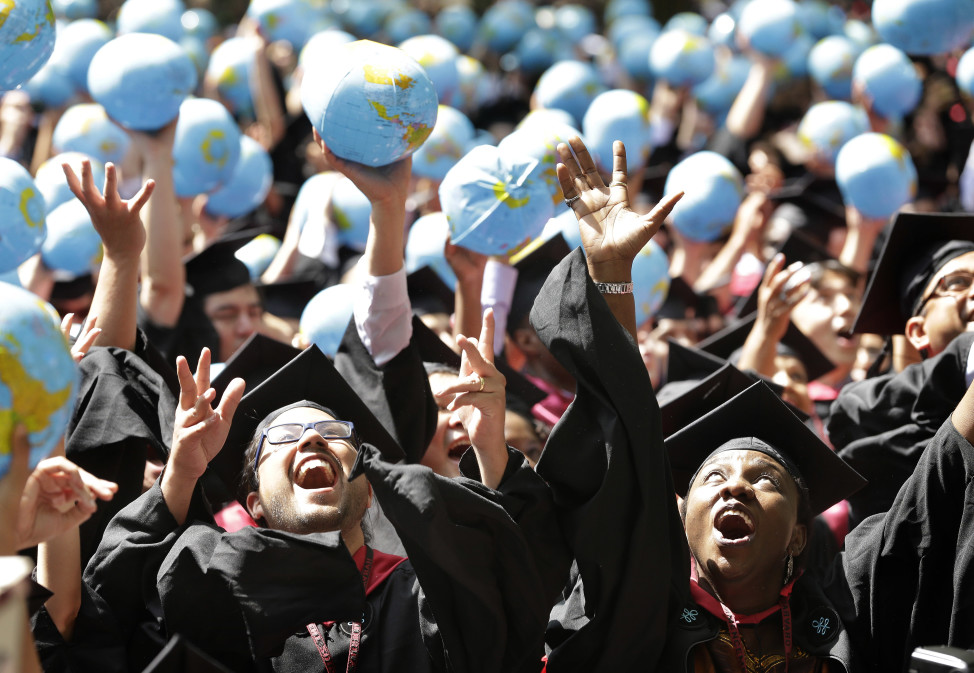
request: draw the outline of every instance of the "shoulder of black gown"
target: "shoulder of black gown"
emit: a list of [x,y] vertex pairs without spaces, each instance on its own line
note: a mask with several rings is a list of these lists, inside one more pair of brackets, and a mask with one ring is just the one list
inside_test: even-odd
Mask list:
[[668,459],[664,449],[659,410],[647,373],[631,335],[618,323],[589,277],[583,252],[577,248],[551,272],[531,311],[531,321],[545,345],[577,381],[576,398],[552,432],[537,470],[551,487],[565,535],[571,545],[584,587],[584,617],[574,622],[582,624],[552,651],[549,660],[553,670],[654,670],[663,649],[671,615],[688,597],[689,552],[677,508]]

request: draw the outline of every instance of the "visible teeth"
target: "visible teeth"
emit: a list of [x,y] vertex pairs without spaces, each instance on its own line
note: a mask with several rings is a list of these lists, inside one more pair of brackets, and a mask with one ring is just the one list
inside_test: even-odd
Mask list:
[[332,465],[327,461],[321,458],[312,458],[302,464],[295,479],[300,483],[304,481],[310,471],[320,468],[325,470],[328,480],[334,480],[334,471]]
[[745,522],[753,531],[754,525],[750,517],[745,512],[738,510],[726,510],[719,515],[717,523],[720,524],[723,520],[729,516],[740,516]]

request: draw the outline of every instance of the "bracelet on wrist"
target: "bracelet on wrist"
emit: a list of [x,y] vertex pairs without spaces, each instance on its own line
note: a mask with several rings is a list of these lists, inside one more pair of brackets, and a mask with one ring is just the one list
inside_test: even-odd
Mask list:
[[612,282],[608,283],[604,282],[596,282],[595,285],[601,294],[615,294],[620,295],[629,294],[633,294],[633,283],[631,282],[616,283]]

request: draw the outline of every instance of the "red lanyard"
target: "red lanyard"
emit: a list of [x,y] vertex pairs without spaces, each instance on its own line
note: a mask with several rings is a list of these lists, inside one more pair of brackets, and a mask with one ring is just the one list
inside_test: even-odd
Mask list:
[[[325,667],[327,673],[335,673],[334,662],[324,638],[316,624],[312,623],[306,627],[313,640]],[[364,616],[362,621],[350,623],[351,631],[347,662],[346,673],[353,673],[356,668]],[[363,587],[367,591],[371,575],[373,560],[373,551],[371,547],[366,546],[366,553],[361,572]]]
[[[741,667],[742,673],[747,672],[746,655],[743,641],[738,628],[738,621],[735,615],[727,606],[720,602],[721,607],[725,614],[731,641]],[[779,601],[782,617],[785,673],[788,673],[790,657],[793,645],[792,638],[792,625],[789,601],[787,596],[780,596]]]

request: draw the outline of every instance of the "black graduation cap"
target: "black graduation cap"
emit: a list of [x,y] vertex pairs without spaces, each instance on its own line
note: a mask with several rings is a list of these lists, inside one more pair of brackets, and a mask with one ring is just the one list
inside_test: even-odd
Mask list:
[[430,265],[425,265],[407,275],[407,291],[413,309],[421,314],[440,313],[453,314],[455,307],[455,293],[440,277]]
[[557,264],[572,251],[562,235],[559,233],[535,247],[529,247],[516,256],[513,266],[518,270],[518,276],[507,324],[507,330],[510,335],[520,327],[530,312],[535,300],[548,276]]
[[790,204],[791,208],[783,208],[776,211],[776,215],[783,216],[790,220],[796,229],[801,229],[810,237],[825,242],[828,238],[828,233],[831,229],[846,226],[845,206],[842,196],[834,179],[817,178],[809,172],[789,182],[769,195],[770,200],[784,204]]
[[[816,262],[821,262],[834,259],[825,248],[806,233],[801,230],[794,230],[784,242],[778,247],[777,252],[784,255],[786,266],[798,261],[808,264]],[[759,284],[754,289],[749,296],[738,301],[734,308],[735,315],[746,316],[757,310]]]
[[300,353],[300,350],[277,340],[255,332],[235,352],[225,364],[223,368],[211,381],[211,386],[217,392],[217,399],[221,398],[226,388],[233,379],[238,377],[244,379],[248,390],[255,388]]
[[685,495],[694,474],[711,453],[730,440],[753,437],[770,445],[798,468],[808,488],[812,513],[819,513],[865,486],[866,480],[843,461],[821,440],[763,382],[758,382],[665,440],[677,493]]
[[318,282],[309,278],[300,278],[268,284],[258,284],[257,287],[262,299],[263,309],[269,313],[282,318],[298,320],[307,304],[322,288]]
[[660,402],[661,424],[664,439],[693,422],[754,383],[754,379],[748,376],[729,363],[725,363],[706,378],[694,382],[675,396]]
[[231,671],[196,647],[182,636],[176,634],[142,673],[231,673]]
[[205,296],[213,293],[227,291],[252,282],[247,265],[235,257],[235,252],[263,231],[251,230],[253,229],[224,236],[213,242],[202,250],[187,256],[183,260],[186,270],[186,280],[196,295]]
[[374,445],[388,462],[397,462],[405,458],[403,450],[339,373],[331,362],[316,346],[312,345],[289,362],[255,388],[244,395],[234,416],[227,439],[222,450],[210,463],[209,467],[235,497],[244,497],[239,488],[244,453],[262,420],[276,410],[300,401],[310,401],[331,409],[340,419],[353,422],[359,440]]
[[719,313],[717,303],[715,298],[705,293],[698,293],[681,277],[670,278],[670,284],[665,301],[656,314],[656,318],[664,318],[676,320],[686,320],[688,316],[696,318],[705,318]]
[[91,273],[85,273],[70,279],[60,280],[56,278],[51,291],[49,299],[52,301],[58,301],[76,299],[86,294],[94,292],[95,288],[93,277]]
[[[779,354],[796,355],[804,364],[810,381],[815,380],[835,368],[834,363],[825,356],[803,332],[790,322],[787,330],[779,345]],[[734,361],[738,350],[743,347],[748,335],[756,320],[757,314],[754,313],[730,325],[698,343],[697,348],[727,360]]]
[[692,346],[686,346],[672,339],[667,339],[668,348],[666,383],[690,380],[700,380],[712,374],[727,364],[727,360],[711,353]]
[[902,334],[909,318],[913,316],[929,282],[948,261],[961,254],[974,250],[974,214],[945,214],[898,213],[889,229],[889,234],[869,281],[859,312],[852,329],[852,333],[872,333],[882,335]]

